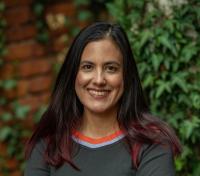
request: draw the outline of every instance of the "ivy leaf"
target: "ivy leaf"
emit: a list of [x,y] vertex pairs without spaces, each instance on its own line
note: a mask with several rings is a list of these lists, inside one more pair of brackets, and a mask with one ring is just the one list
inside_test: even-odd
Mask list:
[[133,0],[135,1],[129,0],[129,3],[132,2],[133,6],[139,9],[141,9],[144,5],[145,1],[143,0]]
[[1,106],[6,104],[7,103],[7,99],[4,97],[0,97],[0,104]]
[[[6,48],[2,48],[4,49],[0,50],[0,56],[4,57],[5,56],[7,55],[8,51]],[[2,66],[4,62],[5,61],[0,61],[0,66]]]
[[0,28],[5,28],[7,24],[6,21],[7,20],[1,19],[0,22]]
[[1,127],[0,130],[0,141],[2,141],[2,142],[6,140],[12,133],[12,128],[7,126],[3,126],[5,127]]
[[18,104],[20,103],[16,101],[12,103],[12,107],[15,114],[16,118],[20,119],[24,119],[29,111],[30,111],[30,107],[28,106]]
[[166,35],[162,35],[158,37],[158,42],[163,45],[163,46],[167,48],[171,51],[174,56],[177,56],[177,52],[175,47],[172,43],[168,36]]
[[84,10],[86,11],[83,10],[81,11],[80,11],[78,15],[78,19],[81,21],[85,21],[90,19],[92,17],[92,13],[88,11]]
[[8,79],[10,80],[5,80],[0,82],[0,87],[1,87],[6,90],[10,90],[16,87],[17,83],[17,81],[12,79]]
[[[4,63],[4,62],[1,58],[0,60],[0,67],[2,67]],[[1,51],[0,49],[0,56],[2,56]]]
[[177,171],[180,171],[184,166],[184,161],[180,158],[176,158],[175,163],[175,164]]
[[170,82],[162,81],[163,80],[159,80],[155,83],[157,83],[158,87],[156,91],[156,93],[155,97],[158,98],[162,95],[164,91],[166,91],[170,93],[171,91]]
[[192,174],[194,176],[199,176],[200,170],[200,163],[196,163],[194,167],[194,170]]
[[191,106],[191,101],[188,97],[188,95],[183,94],[179,94],[181,95],[178,95],[178,103],[183,104],[189,107]]
[[40,119],[43,113],[46,111],[47,107],[45,106],[41,106],[35,114],[34,117],[34,121],[37,123]]
[[160,65],[163,59],[163,56],[160,54],[153,54],[151,58],[151,59],[153,66],[154,70],[157,71],[158,71]]
[[193,124],[189,121],[187,121],[189,120],[185,121],[185,136],[187,140],[191,135],[193,131]]
[[12,114],[7,112],[2,114],[1,114],[0,118],[1,116],[1,120],[6,121],[8,121],[12,120]]
[[37,40],[42,43],[47,43],[49,40],[49,33],[46,31],[41,31],[41,33],[37,35]]
[[143,87],[145,88],[153,85],[154,77],[151,75],[147,75],[143,82]]
[[34,13],[38,16],[41,16],[44,10],[44,7],[42,3],[37,3],[35,4],[34,5],[33,9]]
[[[123,9],[123,6],[124,2],[119,0],[116,2],[116,5],[114,5],[111,3],[106,3],[106,6],[109,12],[112,16],[118,16],[119,17],[118,21],[122,22],[121,18],[124,17],[124,13],[122,9]],[[122,26],[124,24],[124,20],[122,24],[121,22]],[[116,8],[117,5],[118,8]]]
[[74,3],[76,6],[89,5],[90,3],[90,1],[88,0],[83,0],[85,1],[81,0],[75,0]]
[[4,2],[0,2],[0,12],[3,12],[5,9],[5,3]]
[[145,31],[142,31],[140,35],[141,35],[140,43],[138,44],[140,44],[139,47],[140,48],[142,48],[147,41],[151,39],[153,35],[151,31],[147,30],[143,30]]
[[195,116],[193,116],[191,120],[185,120],[182,126],[182,131],[181,131],[182,133],[185,137],[185,139],[189,139],[193,133],[193,130],[194,132],[196,128],[200,127],[200,119],[199,119]]
[[189,62],[192,57],[196,54],[197,54],[198,49],[197,48],[193,43],[191,43],[183,47],[183,49],[181,51],[181,61],[185,62],[185,63]]
[[173,75],[172,80],[172,85],[176,85],[182,89],[183,91],[187,93],[188,91],[188,87],[184,77],[182,76],[184,75],[177,74],[175,75]]
[[28,106],[20,106],[20,107],[16,109],[15,114],[16,112],[16,117],[20,119],[24,119],[29,111],[30,111],[30,107]]
[[171,20],[167,20],[167,18],[164,22],[164,27],[165,25],[166,29],[170,31],[171,33],[174,32],[174,23],[173,22],[175,21]]
[[200,109],[200,94],[194,93],[193,92],[190,96],[191,100],[192,100],[192,104],[196,109]]
[[71,35],[75,37],[79,32],[81,30],[77,27],[78,28],[73,28],[71,32]]

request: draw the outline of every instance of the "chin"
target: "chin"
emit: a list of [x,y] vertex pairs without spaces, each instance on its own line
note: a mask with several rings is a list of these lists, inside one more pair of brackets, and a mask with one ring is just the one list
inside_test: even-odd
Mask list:
[[104,105],[102,105],[98,107],[93,107],[95,106],[91,107],[93,106],[87,107],[87,110],[94,113],[100,113],[98,114],[106,113],[113,110],[111,107],[101,107]]
[[88,109],[89,111],[95,113],[100,113],[98,114],[104,113],[108,111],[107,109],[98,108],[94,108],[92,109]]

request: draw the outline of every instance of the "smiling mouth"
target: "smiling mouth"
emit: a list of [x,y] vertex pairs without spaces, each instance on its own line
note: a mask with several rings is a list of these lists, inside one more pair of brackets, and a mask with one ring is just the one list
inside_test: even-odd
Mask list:
[[107,97],[110,92],[110,90],[101,90],[89,89],[88,91],[91,96],[95,98],[103,98]]

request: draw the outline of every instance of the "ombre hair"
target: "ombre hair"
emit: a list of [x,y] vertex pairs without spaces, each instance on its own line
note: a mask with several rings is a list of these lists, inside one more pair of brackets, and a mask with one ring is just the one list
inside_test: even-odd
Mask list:
[[117,119],[121,129],[123,130],[126,136],[126,141],[129,147],[134,167],[137,168],[139,164],[138,156],[142,146],[145,144],[162,143],[167,141],[173,149],[174,156],[180,153],[181,147],[179,140],[171,128],[162,121],[151,114],[145,99],[136,65],[130,45],[126,34],[120,25],[106,22],[97,22],[81,30],[79,34],[76,36],[69,49],[63,64],[58,75],[53,92],[52,93],[49,105],[46,111],[43,115],[32,136],[29,140],[26,147],[26,159],[30,156],[34,147],[39,140],[43,140],[46,144],[46,149],[44,153],[44,160],[49,164],[56,167],[60,167],[65,161],[77,170],[78,166],[74,165],[72,155],[73,149],[72,134],[72,130],[77,128],[80,125],[83,112],[83,106],[76,95],[75,88],[75,81],[79,67],[81,56],[85,47],[89,42],[96,41],[107,38],[109,38],[114,41],[121,51],[123,58],[123,71],[124,91],[120,100],[119,101],[119,107],[117,115]]

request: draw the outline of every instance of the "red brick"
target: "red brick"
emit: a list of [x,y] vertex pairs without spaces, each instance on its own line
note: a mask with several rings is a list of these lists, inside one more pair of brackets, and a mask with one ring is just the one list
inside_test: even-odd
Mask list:
[[17,41],[22,40],[34,38],[36,38],[37,32],[36,26],[33,24],[26,24],[28,25],[17,26],[9,28],[5,31],[6,36],[6,40],[9,42]]
[[21,6],[19,7],[8,9],[5,11],[5,18],[7,22],[8,26],[14,26],[28,22],[34,19],[34,14],[33,14],[30,6]]
[[22,63],[19,68],[19,76],[23,77],[27,77],[36,75],[49,72],[51,69],[51,65],[49,61],[44,59],[42,60],[34,60]]
[[45,14],[46,12],[46,15],[50,13],[59,14],[63,14],[69,17],[71,17],[75,15],[76,10],[74,4],[70,2],[61,2],[61,3],[49,5],[47,8]]
[[29,82],[26,80],[19,80],[17,83],[17,84],[16,88],[9,90],[4,90],[3,94],[7,97],[5,98],[12,99],[13,99],[17,97],[21,97],[26,95],[27,93],[28,95],[29,86]]
[[23,174],[18,170],[20,169],[18,169],[14,171],[9,174],[11,176],[22,176]]
[[23,60],[27,59],[31,57],[43,56],[45,53],[45,49],[42,45],[35,42],[22,42],[24,43],[16,44],[11,44],[7,46],[8,52],[8,53],[5,58],[7,60]]
[[30,88],[29,89],[31,93],[39,92],[47,90],[51,87],[52,83],[52,79],[51,75],[44,75],[46,76],[42,76],[34,78],[32,80],[31,79],[29,84]]
[[50,47],[52,51],[56,52],[60,52],[66,49],[67,48],[67,44],[65,40],[64,42],[64,35],[63,35],[59,37],[54,39],[52,42],[52,45]]
[[11,170],[13,170],[17,168],[18,164],[17,160],[14,158],[10,159],[9,158],[6,162],[7,169],[8,168]]
[[41,104],[41,102],[40,102],[38,97],[34,96],[27,96],[29,97],[25,97],[21,99],[19,99],[19,102],[20,104],[30,106],[31,113],[35,111]]
[[16,93],[18,97],[20,97],[24,96],[28,93],[29,87],[28,81],[26,80],[19,80],[18,83],[17,88],[17,92]]
[[8,8],[9,7],[19,5],[28,5],[32,3],[34,1],[32,0],[4,0],[4,2]]
[[1,67],[0,72],[0,79],[7,79],[13,77],[13,75],[14,75],[16,70],[15,66],[11,63],[6,63],[2,66],[4,67]]
[[61,27],[63,28],[57,28],[59,29],[49,31],[50,37],[51,38],[56,38],[64,34],[67,34],[69,32],[67,28],[65,27]]
[[[30,112],[22,122],[21,121],[22,128],[27,129],[31,131],[34,129],[34,124],[35,126],[34,122],[34,118],[33,120],[34,116],[34,113]],[[26,138],[25,137],[24,142],[27,142],[28,139]]]
[[34,112],[42,105],[46,104],[49,98],[50,94],[48,93],[44,93],[44,94],[32,96],[31,95],[23,98],[19,99],[20,104],[25,105],[26,105],[30,106],[31,110],[30,113],[33,113]]
[[5,155],[6,157],[7,152],[7,148],[5,144],[1,142],[0,145],[0,156],[4,157]]
[[75,24],[77,26],[81,29],[89,25],[90,24],[86,21],[76,21]]

